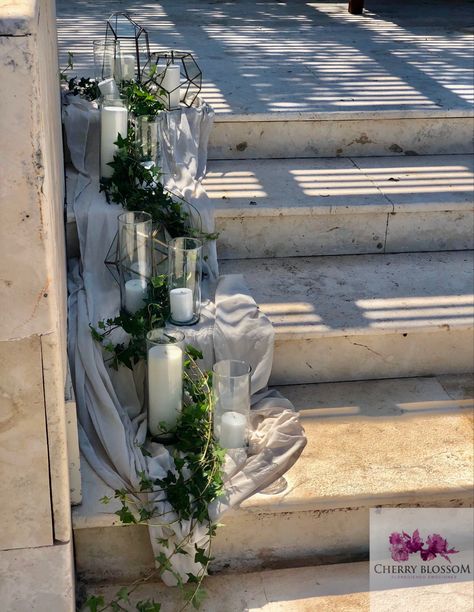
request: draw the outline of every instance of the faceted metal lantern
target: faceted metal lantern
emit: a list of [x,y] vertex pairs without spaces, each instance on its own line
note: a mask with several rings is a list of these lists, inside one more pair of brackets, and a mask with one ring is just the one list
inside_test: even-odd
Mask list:
[[138,24],[125,12],[116,12],[111,15],[107,21],[106,30],[106,41],[112,41],[119,42],[120,54],[121,80],[140,80],[143,68],[150,60],[150,50],[147,30]]
[[[152,237],[152,256],[153,276],[167,274],[168,246],[168,242],[171,238],[167,231],[162,227],[153,230]],[[120,285],[120,257],[118,235],[118,231],[114,237],[106,256],[104,263],[118,285]]]
[[[180,102],[189,107],[193,105],[202,88],[202,72],[192,54],[188,52],[170,50],[151,53],[150,61],[144,66],[141,77],[143,84],[158,97],[162,99],[167,109],[171,110],[178,107]],[[170,70],[175,67],[179,67],[179,79],[175,78],[175,73]]]

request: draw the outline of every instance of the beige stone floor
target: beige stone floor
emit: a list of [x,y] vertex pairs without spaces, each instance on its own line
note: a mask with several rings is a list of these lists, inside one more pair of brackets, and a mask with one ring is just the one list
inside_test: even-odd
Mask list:
[[106,19],[113,10],[129,10],[139,23],[149,29],[152,48],[189,50],[194,53],[204,73],[204,96],[220,114],[275,113],[296,113],[316,111],[432,110],[469,109],[472,103],[473,75],[472,23],[468,20],[473,10],[472,0],[418,0],[407,2],[387,2],[383,0],[369,0],[363,16],[348,15],[347,0],[339,2],[293,0],[289,2],[242,0],[163,0],[145,3],[140,0],[130,0],[124,3],[113,0],[58,0],[57,7],[61,63],[65,65],[67,51],[73,51],[76,70],[80,73],[92,72],[92,40],[104,36]]
[[[218,576],[206,578],[204,585],[207,597],[201,609],[202,612],[370,612],[398,612],[405,610],[412,612],[421,612],[425,610],[439,610],[445,612],[472,612],[472,585],[466,582],[369,593],[368,563],[346,564],[267,571],[233,576]],[[160,612],[178,612],[182,606],[180,591],[155,583],[138,587],[132,596],[130,610],[137,601],[153,598],[163,604]],[[106,586],[95,585],[87,589],[89,594],[102,594],[107,598],[113,597],[120,585]]]

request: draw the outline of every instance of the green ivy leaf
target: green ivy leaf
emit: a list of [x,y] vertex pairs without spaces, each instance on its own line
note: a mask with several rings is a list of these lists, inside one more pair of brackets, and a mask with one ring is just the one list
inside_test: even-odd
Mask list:
[[194,558],[194,562],[203,564],[204,566],[208,564],[212,559],[211,557],[207,556],[207,552],[206,550],[195,545],[196,553]]
[[123,601],[127,603],[130,603],[129,595],[129,591],[128,587],[123,587],[117,592],[116,597],[119,601]]
[[136,524],[137,522],[135,517],[133,514],[127,506],[122,506],[122,508],[121,509],[116,511],[115,513],[123,524]]
[[103,596],[102,595],[98,596],[92,595],[86,600],[85,605],[89,610],[91,612],[96,612],[105,605],[105,600]]
[[161,608],[161,604],[157,603],[152,599],[153,600],[146,600],[137,602],[136,606],[136,610],[139,612],[160,612]]

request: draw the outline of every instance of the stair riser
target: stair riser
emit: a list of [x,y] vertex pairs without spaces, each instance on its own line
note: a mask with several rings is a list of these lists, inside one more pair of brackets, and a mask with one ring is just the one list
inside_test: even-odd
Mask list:
[[292,215],[284,212],[276,216],[254,216],[218,217],[216,221],[219,234],[218,251],[219,259],[236,259],[278,257],[359,254],[457,250],[474,249],[473,212],[453,211],[414,213],[331,214],[327,215]]
[[[469,211],[431,211],[410,213],[394,213],[307,215],[292,215],[284,212],[276,216],[256,216],[216,217],[216,228],[219,233],[218,253],[221,260],[272,257],[280,257],[409,252],[463,250],[474,248],[473,213]],[[67,248],[68,257],[79,257],[79,247],[75,222],[69,221],[66,226]]]
[[[357,508],[344,508],[314,511],[264,514],[240,511],[224,518],[224,526],[220,528],[213,544],[212,555],[215,559],[210,571],[241,571],[266,568],[288,567],[305,563],[320,565],[328,563],[356,561],[368,557],[369,539],[369,507]],[[76,569],[80,578],[90,582],[101,582],[111,580],[133,581],[155,567],[147,528],[140,526],[118,528],[110,527],[75,530]],[[463,497],[448,499],[422,499],[395,506],[436,507],[455,507],[470,506],[473,500],[467,494]]]
[[442,154],[471,154],[474,150],[472,135],[472,117],[438,117],[384,119],[380,118],[341,120],[336,119],[290,120],[271,120],[263,118],[256,121],[216,119],[210,138],[208,155],[209,159],[230,159],[367,156]]
[[472,329],[452,330],[442,326],[431,331],[412,333],[386,333],[343,336],[334,336],[300,339],[276,338],[272,376],[269,384],[278,385],[407,377],[428,376],[438,374],[453,374],[459,372],[471,372],[474,368],[474,337]]

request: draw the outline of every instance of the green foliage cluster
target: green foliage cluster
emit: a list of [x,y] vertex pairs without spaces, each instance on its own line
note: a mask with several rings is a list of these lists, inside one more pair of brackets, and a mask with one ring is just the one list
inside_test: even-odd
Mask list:
[[135,117],[146,116],[154,117],[162,110],[164,109],[164,104],[158,99],[142,84],[132,81],[122,82],[121,92],[127,99],[130,111]]
[[151,214],[153,223],[163,226],[173,238],[191,234],[189,219],[189,215],[184,209],[181,201],[175,201],[160,181],[160,172],[155,168],[147,169],[142,163],[139,148],[134,137],[132,128],[126,139],[118,135],[118,151],[110,165],[114,171],[111,177],[102,179],[101,188],[106,194],[109,201],[118,204],[131,211],[144,211]]
[[[183,610],[190,604],[199,609],[205,595],[202,583],[211,559],[211,542],[217,528],[209,515],[209,505],[224,492],[222,474],[225,452],[213,439],[212,416],[209,409],[211,398],[211,374],[202,372],[196,363],[203,355],[193,347],[187,346],[184,379],[185,403],[176,427],[171,432],[175,438],[172,453],[175,470],[169,470],[165,478],[151,479],[144,472],[140,473],[140,484],[139,491],[116,490],[113,497],[102,497],[102,503],[109,504],[113,498],[120,502],[120,508],[115,512],[123,524],[143,524],[165,526],[169,523],[155,510],[156,506],[142,501],[145,493],[169,502],[177,516],[177,521],[191,520],[191,531],[180,542],[172,544],[168,538],[159,539],[159,544],[165,549],[156,557],[157,569],[146,577],[148,581],[154,574],[159,575],[164,572],[171,572],[184,596]],[[207,525],[207,543],[202,547],[194,544],[194,561],[202,566],[197,574],[187,573],[187,585],[172,567],[172,558],[176,555],[188,555],[194,527],[197,523]],[[130,595],[142,581],[138,581],[129,587],[123,587],[109,603],[101,596],[91,595],[86,603],[90,612],[101,612],[106,609],[127,610],[126,605],[130,605]],[[136,610],[159,611],[159,603],[147,600],[136,605]],[[142,446],[142,453],[148,454],[146,448]]]
[[[146,334],[152,329],[164,326],[169,315],[169,307],[167,278],[164,274],[151,279],[144,307],[133,314],[123,311],[116,317],[100,321],[96,328],[90,326],[91,332],[94,339],[103,345],[104,349],[111,354],[109,361],[109,365],[116,370],[122,365],[130,369],[141,360],[146,359]],[[121,329],[129,335],[128,343],[123,342],[115,344],[109,339],[117,329]]]

